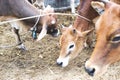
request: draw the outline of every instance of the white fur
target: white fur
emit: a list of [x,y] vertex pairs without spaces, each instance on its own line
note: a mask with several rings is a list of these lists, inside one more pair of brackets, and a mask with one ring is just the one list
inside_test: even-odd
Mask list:
[[59,65],[62,61],[62,65],[60,66],[65,67],[68,65],[69,61],[70,56],[69,58],[69,56],[65,58],[59,58],[58,57],[57,62]]
[[[70,42],[67,48],[67,55],[71,50],[72,52],[75,48],[75,43],[74,42]],[[69,50],[70,45],[74,45],[74,47],[70,49]]]
[[[58,65],[59,64],[62,63],[61,67],[62,65],[62,67],[66,67],[69,63],[70,56],[68,56],[61,58],[60,56],[57,60]],[[72,52],[75,48],[75,46],[74,42],[71,42],[68,47],[67,49],[67,53],[66,56],[71,50]],[[70,49],[69,50],[70,45],[74,45],[74,47]]]
[[52,19],[51,24],[55,24],[56,22],[57,21],[53,20]]

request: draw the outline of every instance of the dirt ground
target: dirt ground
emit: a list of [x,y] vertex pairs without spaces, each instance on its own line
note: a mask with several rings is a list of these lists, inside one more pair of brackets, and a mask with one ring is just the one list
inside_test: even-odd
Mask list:
[[[53,37],[49,35],[45,36],[45,38],[38,42],[32,40],[31,36],[31,32],[29,32],[21,31],[24,33],[21,33],[21,37],[24,42],[25,46],[26,44],[27,51],[23,51],[16,48],[17,47],[4,48],[0,48],[0,80],[120,80],[120,62],[118,62],[110,66],[108,70],[104,75],[97,77],[90,77],[84,70],[84,63],[87,58],[91,55],[92,49],[90,49],[88,48],[83,50],[78,56],[78,57],[71,61],[67,67],[63,68],[56,65],[56,59],[58,58],[60,50],[59,45],[59,40],[60,36],[58,37]],[[0,26],[0,46],[7,45],[12,45],[16,42],[15,41],[14,35],[9,24],[5,24]],[[75,20],[73,19],[75,18],[71,17],[60,16],[58,19],[59,24],[63,24],[66,25],[70,24]]]

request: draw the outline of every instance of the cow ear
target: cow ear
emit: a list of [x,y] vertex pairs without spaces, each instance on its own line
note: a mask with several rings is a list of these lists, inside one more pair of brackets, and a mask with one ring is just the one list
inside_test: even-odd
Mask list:
[[98,10],[98,12],[102,10],[103,10],[107,9],[111,6],[112,2],[105,0],[101,0],[99,1],[92,1],[91,6],[92,4],[93,8],[96,8],[94,9]]
[[94,9],[100,14],[103,13],[104,9],[105,11],[104,3],[96,1],[92,1],[91,4]]
[[99,0],[104,3],[105,10],[106,9],[108,9],[113,3],[113,2],[106,0]]

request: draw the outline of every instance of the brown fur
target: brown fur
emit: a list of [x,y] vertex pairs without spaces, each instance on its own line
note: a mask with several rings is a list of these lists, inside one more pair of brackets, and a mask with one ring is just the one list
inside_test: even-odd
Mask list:
[[105,4],[107,5],[106,6],[104,14],[101,16],[96,24],[97,29],[96,32],[97,36],[97,40],[94,51],[93,52],[90,58],[86,63],[85,67],[87,68],[85,69],[93,69],[94,67],[95,71],[94,74],[101,73],[105,71],[108,65],[110,65],[110,64],[118,61],[119,59],[120,61],[120,42],[119,42],[114,43],[116,42],[111,40],[113,40],[113,37],[114,39],[116,35],[120,34],[120,5],[114,4],[116,3],[109,2]]
[[[80,51],[81,53],[81,51],[84,47],[84,43],[85,43],[87,39],[86,34],[87,34],[86,32],[90,33],[88,32],[91,32],[86,30],[89,30],[93,27],[90,27],[91,22],[90,22],[78,16],[74,22],[73,27],[64,28],[66,29],[62,32],[62,34],[60,39],[60,43],[61,49],[59,58],[65,58],[67,54],[68,54],[67,49],[68,48],[70,43],[73,42],[74,42],[75,46],[74,50],[69,52],[71,53],[69,54],[70,58],[73,58],[77,56]],[[92,0],[79,0],[81,1],[80,4],[79,8],[78,9],[78,13],[83,16],[91,20],[92,22],[92,18],[93,20],[97,15],[98,17],[98,13],[91,7],[91,1],[94,1]],[[74,31],[75,29],[76,33],[70,33]]]

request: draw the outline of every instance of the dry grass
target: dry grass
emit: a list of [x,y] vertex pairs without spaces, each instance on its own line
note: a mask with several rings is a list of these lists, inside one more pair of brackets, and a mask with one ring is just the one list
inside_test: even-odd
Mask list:
[[[45,38],[38,42],[34,42],[31,37],[30,34],[30,33],[22,31],[24,32],[22,34],[21,32],[21,37],[24,41],[24,45],[25,44],[28,50],[29,51],[23,51],[19,50],[14,47],[5,49],[1,49],[0,47],[0,80],[120,80],[120,62],[113,64],[115,65],[110,66],[108,70],[104,75],[97,77],[90,77],[84,70],[84,63],[87,58],[89,58],[92,49],[84,49],[77,58],[70,62],[70,63],[66,68],[62,68],[56,65],[56,60],[58,57],[60,51],[59,44],[59,38],[60,36],[56,38],[54,38],[49,35],[48,34]],[[15,42],[14,35],[12,34],[10,25],[6,24],[8,25],[4,25],[0,26],[0,45],[10,45],[14,43]],[[71,23],[75,19],[71,17],[59,16],[59,21],[58,19],[59,24],[64,23],[62,24],[67,25]],[[25,34],[26,33],[28,34]]]

